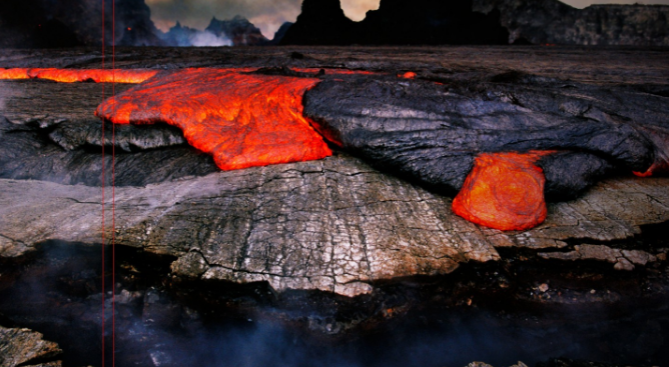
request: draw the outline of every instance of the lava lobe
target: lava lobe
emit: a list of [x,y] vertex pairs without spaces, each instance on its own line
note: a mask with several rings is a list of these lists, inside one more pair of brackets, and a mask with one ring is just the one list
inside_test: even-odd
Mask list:
[[452,206],[454,213],[472,222],[489,227],[502,230],[523,230],[532,228],[544,221],[547,214],[547,210],[544,198],[544,189],[545,179],[542,169],[533,164],[543,156],[554,153],[554,151],[533,151],[524,154],[514,153],[487,153],[481,154],[475,159],[474,168],[467,177],[461,190],[453,201]]
[[212,154],[218,167],[224,170],[230,170],[274,164],[321,159],[331,155],[331,151],[320,135],[310,126],[310,122],[303,116],[302,95],[321,80],[313,78],[304,78],[244,73],[245,69],[207,69],[201,68],[175,71],[147,81],[103,102],[96,111],[96,115],[118,124],[147,124],[163,122],[180,127],[189,143],[199,150]]
[[0,69],[0,80],[11,79],[43,79],[67,83],[93,81],[99,83],[108,83],[112,82],[121,83],[129,83],[136,84],[141,83],[151,78],[161,71],[155,70],[145,70],[139,69],[135,70],[101,69],[81,69],[77,70],[73,69],[41,68],[13,68],[11,69]]

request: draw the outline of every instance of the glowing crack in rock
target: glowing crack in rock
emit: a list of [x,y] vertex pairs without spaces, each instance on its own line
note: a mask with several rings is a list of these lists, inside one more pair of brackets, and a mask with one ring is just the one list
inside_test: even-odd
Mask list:
[[320,79],[249,74],[243,69],[186,69],[162,74],[103,102],[96,111],[96,115],[118,124],[149,124],[163,122],[180,127],[189,143],[201,151],[212,154],[218,167],[225,171],[274,164],[322,159],[332,154],[322,137],[311,127],[310,123],[303,115],[302,97],[304,93],[318,83]]
[[113,82],[120,83],[131,83],[136,84],[141,83],[162,72],[158,70],[134,69],[121,70],[117,69],[68,69],[46,68],[16,68],[14,69],[0,69],[0,80],[8,80],[12,79],[16,80],[25,79],[44,79],[59,82],[69,83],[89,81],[93,81],[99,83],[109,83]]
[[472,222],[488,227],[503,230],[523,230],[533,228],[545,220],[547,212],[544,196],[544,190],[545,178],[542,170],[533,164],[543,156],[554,153],[554,151],[532,151],[524,154],[516,153],[487,153],[481,154],[476,158],[473,169],[466,179],[461,190],[453,201],[452,206],[454,213]]

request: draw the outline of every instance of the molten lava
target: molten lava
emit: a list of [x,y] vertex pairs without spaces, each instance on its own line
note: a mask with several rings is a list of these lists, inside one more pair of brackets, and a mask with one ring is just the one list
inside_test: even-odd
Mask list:
[[185,69],[161,75],[107,100],[97,108],[96,115],[119,124],[146,124],[163,122],[180,127],[189,143],[200,150],[212,154],[217,165],[224,170],[240,169],[249,167],[321,159],[332,153],[320,135],[310,126],[310,122],[303,116],[302,95],[318,83],[320,79],[250,74],[241,73],[239,69]]
[[7,79],[44,79],[68,83],[88,81],[92,81],[100,83],[114,82],[119,83],[131,83],[136,84],[141,83],[151,78],[160,72],[159,70],[151,70],[131,69],[127,70],[109,69],[78,69],[34,68],[30,69],[24,68],[16,69],[0,69],[0,80]]
[[554,151],[533,151],[525,154],[513,153],[489,153],[481,154],[476,158],[473,170],[467,177],[461,190],[453,201],[452,206],[454,213],[472,222],[488,227],[503,230],[525,230],[536,226],[545,220],[547,212],[544,196],[544,190],[545,178],[541,169],[533,164],[543,156],[554,153]]

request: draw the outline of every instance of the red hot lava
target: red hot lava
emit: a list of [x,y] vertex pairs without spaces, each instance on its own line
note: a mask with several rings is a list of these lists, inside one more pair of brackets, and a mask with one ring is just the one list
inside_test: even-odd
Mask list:
[[249,167],[321,159],[332,153],[320,135],[314,131],[309,122],[303,115],[302,95],[318,83],[320,79],[248,74],[242,74],[240,69],[186,69],[159,76],[107,100],[97,108],[96,115],[119,124],[147,124],[163,122],[180,127],[189,143],[200,150],[212,154],[218,167],[224,170],[240,169]]
[[553,151],[533,151],[525,154],[513,153],[489,153],[481,154],[476,158],[474,168],[467,178],[461,190],[452,203],[452,209],[458,215],[472,222],[492,228],[503,230],[523,230],[532,228],[545,221],[547,210],[544,198],[544,190],[545,178],[541,169],[533,164],[543,156],[554,153]]
[[120,83],[132,83],[136,84],[144,82],[159,73],[161,71],[155,70],[151,70],[131,69],[127,70],[109,69],[81,69],[77,70],[73,69],[39,68],[18,68],[14,69],[0,69],[0,80],[11,79],[44,79],[68,83],[90,81],[101,83],[113,82]]

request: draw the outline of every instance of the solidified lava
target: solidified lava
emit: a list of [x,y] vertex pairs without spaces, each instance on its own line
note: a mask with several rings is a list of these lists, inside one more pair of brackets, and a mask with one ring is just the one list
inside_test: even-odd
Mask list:
[[283,163],[321,159],[331,155],[331,151],[320,135],[314,131],[309,122],[303,115],[302,97],[304,92],[317,84],[320,79],[250,74],[242,74],[243,69],[185,69],[160,76],[107,100],[97,108],[96,115],[118,124],[147,124],[163,122],[180,127],[189,143],[199,150],[212,154],[218,167],[224,170],[229,170]]
[[453,201],[452,206],[454,213],[472,222],[492,228],[503,230],[523,230],[532,228],[544,221],[547,214],[547,210],[544,198],[544,189],[545,179],[542,169],[533,164],[543,156],[554,153],[554,151],[533,151],[525,154],[513,153],[488,153],[479,155],[476,159],[472,172],[468,175],[462,188]]
[[43,79],[67,83],[90,81],[101,83],[107,83],[111,82],[122,83],[131,83],[136,84],[141,83],[151,78],[160,72],[159,70],[140,70],[98,69],[77,69],[37,68],[16,68],[14,69],[0,69],[0,80],[11,79]]

